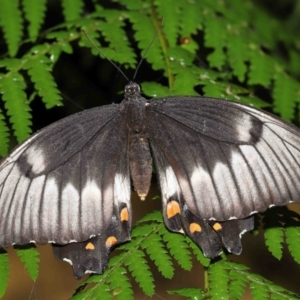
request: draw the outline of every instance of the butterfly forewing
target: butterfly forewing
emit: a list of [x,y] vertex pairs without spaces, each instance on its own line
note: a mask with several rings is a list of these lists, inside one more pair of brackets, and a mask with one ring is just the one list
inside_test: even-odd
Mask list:
[[0,219],[1,229],[0,244],[4,247],[14,244],[24,244],[29,242],[66,244],[71,242],[87,240],[92,236],[102,233],[108,227],[114,217],[114,211],[118,211],[118,207],[122,205],[127,207],[129,224],[131,219],[130,192],[130,185],[126,122],[119,115],[118,106],[112,105],[83,112],[62,120],[40,131],[18,148],[6,159],[2,163],[0,189],[1,194],[0,209],[1,214]]

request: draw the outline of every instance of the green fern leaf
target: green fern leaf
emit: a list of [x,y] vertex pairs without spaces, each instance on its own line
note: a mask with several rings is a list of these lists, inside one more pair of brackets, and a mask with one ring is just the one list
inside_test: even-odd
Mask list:
[[[170,233],[164,226],[158,233],[162,235],[164,242],[165,242],[170,254],[171,254],[180,266],[185,270],[191,270],[192,266],[191,258],[191,254],[188,248],[185,238],[186,237],[181,234],[177,233]],[[177,246],[180,245],[180,247]]]
[[289,49],[289,55],[290,59],[289,64],[289,70],[293,73],[297,75],[299,75],[300,67],[300,55],[298,49],[297,51],[294,49]]
[[128,275],[125,269],[126,268],[119,268],[115,272],[111,272],[107,280],[109,282],[109,286],[112,293],[114,297],[114,299],[120,299],[118,300],[127,299],[133,299],[133,290],[131,285],[129,281]]
[[188,298],[192,300],[198,300],[205,299],[205,297],[204,293],[201,289],[195,288],[185,288],[181,289],[168,291],[168,294],[173,295],[177,295],[181,296],[185,298]]
[[31,123],[30,119],[31,115],[29,114],[30,108],[27,102],[27,97],[24,91],[25,87],[25,82],[23,77],[20,73],[12,72],[0,78],[0,92],[2,95],[2,99],[5,103],[5,108],[9,117],[10,122],[14,131],[14,134],[19,142],[25,140],[29,135],[31,131],[30,129]]
[[155,6],[156,4],[156,9],[158,13],[158,17],[160,18],[163,16],[167,21],[168,22],[163,22],[163,30],[165,35],[168,42],[168,46],[170,47],[174,47],[176,45],[179,28],[179,24],[178,20],[181,9],[181,5],[180,5],[182,1],[177,1],[175,6],[173,1],[171,0],[166,0],[162,1],[154,1]]
[[169,95],[170,94],[170,90],[166,87],[162,85],[155,82],[144,82],[141,84],[142,88],[142,92],[146,95],[150,97],[155,97],[153,98],[160,97],[165,97]]
[[25,268],[29,274],[31,279],[34,281],[37,279],[39,267],[39,261],[40,261],[39,257],[39,253],[35,246],[33,245],[28,245],[30,246],[25,246],[16,248],[16,252],[18,256],[23,263],[25,267]]
[[153,232],[153,226],[152,226],[149,224],[142,224],[138,226],[136,226],[134,227],[131,233],[131,237],[133,238],[137,237],[141,237],[149,235]]
[[[112,60],[116,61],[126,67],[134,68],[136,65],[136,55],[132,48],[131,48],[128,40],[124,40],[124,36],[127,36],[122,26],[124,26],[123,20],[121,23],[120,19],[113,19],[106,23],[102,22],[99,28],[106,41],[109,42],[109,48],[104,53]],[[119,41],[122,40],[122,43]]]
[[127,257],[125,263],[136,281],[147,296],[152,296],[154,293],[154,280],[152,274],[149,269],[149,267],[145,258],[145,256],[143,252],[139,250],[135,250],[131,255]]
[[290,122],[294,117],[294,111],[296,104],[300,102],[300,83],[295,80],[286,74],[279,71],[274,74],[274,87],[273,91],[274,103],[274,111],[280,114],[281,117]]
[[190,68],[184,68],[186,69],[182,69],[180,73],[179,73],[175,76],[175,80],[173,86],[173,93],[176,95],[195,95],[199,96],[199,94],[194,90],[195,86],[199,85],[199,79],[197,75],[190,70]]
[[115,0],[115,2],[117,2],[121,4],[129,10],[141,10],[141,8],[146,9],[150,7],[151,6],[150,2],[147,2],[143,0],[136,0],[132,1],[124,0]]
[[200,2],[196,1],[183,1],[184,4],[181,4],[181,13],[179,21],[180,31],[180,37],[184,38],[189,37],[193,34],[195,34],[197,30],[198,29],[202,29],[202,26],[200,21],[199,23],[199,18],[201,18],[201,14],[199,14],[199,12],[202,8],[202,6]]
[[226,26],[222,17],[216,16],[212,13],[208,12],[205,18],[205,25],[204,29],[205,37],[204,35],[205,41],[205,46],[210,47],[214,49],[212,53],[207,56],[207,59],[209,63],[210,67],[215,67],[221,69],[225,61],[225,54],[223,48],[225,44],[226,37],[224,29]]
[[23,25],[22,24],[23,22],[20,9],[18,0],[1,0],[0,13],[0,28],[1,26],[4,34],[4,37],[8,46],[9,55],[12,57],[16,55],[21,41]]
[[249,79],[248,80],[248,84],[253,85],[255,84],[259,84],[264,86],[268,86],[270,83],[274,73],[274,63],[270,57],[262,52],[255,49],[259,46],[253,45],[252,46],[251,44],[249,53],[250,61],[250,67],[248,75]]
[[273,255],[275,257],[279,260],[282,258],[283,230],[282,228],[275,227],[273,228],[267,228],[264,232],[265,242],[268,248],[268,249]]
[[[155,28],[152,19],[146,14],[139,12],[135,12],[131,11],[127,13],[130,20],[133,24],[133,27],[135,31],[135,38],[138,43],[139,48],[144,52],[148,48],[152,41],[155,34]],[[165,69],[165,58],[163,55],[160,45],[158,44],[158,40],[155,40],[151,46],[150,50],[145,58],[152,66],[153,70]]]
[[142,246],[142,247],[146,252],[157,267],[161,274],[166,278],[172,278],[174,275],[174,269],[172,265],[172,261],[170,256],[167,254],[160,235],[156,234],[153,234],[143,241]]
[[6,251],[2,250],[0,252],[0,295],[1,299],[2,297],[5,293],[8,283],[9,277],[9,261],[8,256]]
[[62,0],[63,14],[65,18],[66,21],[71,21],[75,19],[79,19],[82,13],[84,5],[84,1],[82,0]]
[[22,0],[25,18],[28,22],[28,31],[30,39],[33,43],[37,39],[39,31],[41,28],[42,23],[44,22],[46,6],[46,0],[41,0],[37,1],[33,0]]
[[254,282],[252,282],[250,283],[250,287],[252,298],[254,300],[258,300],[269,299],[269,294],[268,290],[266,286],[262,284]]
[[243,294],[244,296],[245,291],[248,281],[247,282],[247,277],[243,276],[238,272],[234,269],[229,271],[229,277],[230,281],[229,288],[229,292],[230,298],[238,299],[242,299]]
[[149,213],[145,216],[136,222],[136,224],[139,224],[145,222],[149,222],[147,221],[162,223],[163,221],[162,215],[161,211],[154,211],[150,213]]
[[247,56],[248,50],[247,44],[240,31],[232,26],[230,26],[228,30],[228,37],[226,46],[227,50],[228,60],[233,71],[233,74],[237,77],[240,82],[244,82],[245,76],[247,70],[246,63],[245,63],[248,58]]
[[9,136],[8,129],[7,125],[5,121],[5,118],[1,110],[0,111],[0,142],[1,140],[0,147],[0,156],[2,156],[2,157],[6,155],[8,151]]
[[51,71],[50,61],[47,57],[42,55],[38,55],[35,59],[33,59],[27,63],[26,68],[28,68],[28,73],[35,85],[35,88],[45,104],[47,108],[51,108],[55,106],[59,106],[62,105],[60,93],[57,87],[53,77],[50,71]]
[[210,294],[212,300],[227,299],[229,299],[228,288],[228,280],[229,282],[228,271],[224,263],[220,262],[221,263],[215,263],[210,265],[208,269],[209,279],[209,296]]
[[299,248],[300,242],[300,227],[288,227],[285,229],[286,241],[287,242],[289,251],[294,259],[299,265],[300,263],[300,246]]

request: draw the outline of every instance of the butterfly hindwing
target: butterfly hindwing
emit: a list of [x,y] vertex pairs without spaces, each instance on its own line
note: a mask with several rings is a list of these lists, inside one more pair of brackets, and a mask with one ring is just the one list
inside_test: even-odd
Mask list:
[[[148,108],[147,120],[149,140],[157,169],[162,195],[164,217],[166,224],[170,230],[184,232],[189,235],[203,249],[205,256],[214,257],[218,255],[218,243],[211,229],[220,237],[227,250],[237,254],[241,252],[240,237],[242,233],[253,229],[253,219],[244,219],[254,213],[264,211],[269,207],[275,205],[284,205],[291,201],[299,201],[300,187],[296,184],[300,179],[300,151],[297,147],[300,143],[300,137],[299,130],[273,116],[253,108],[224,100],[199,97],[172,97],[152,100]],[[218,222],[223,227],[213,226],[212,221]],[[210,243],[205,242],[202,236],[204,232]]]
[[[41,244],[48,243],[64,244],[82,242],[99,235],[101,242],[106,243],[107,238],[111,237],[118,243],[130,239],[131,214],[130,193],[130,183],[127,130],[125,119],[120,118],[118,106],[112,105],[88,110],[57,122],[42,130],[15,149],[0,165],[1,174],[0,189],[1,196],[0,207],[0,246],[5,247],[15,244],[23,244],[34,242]],[[99,262],[102,268],[105,264]]]

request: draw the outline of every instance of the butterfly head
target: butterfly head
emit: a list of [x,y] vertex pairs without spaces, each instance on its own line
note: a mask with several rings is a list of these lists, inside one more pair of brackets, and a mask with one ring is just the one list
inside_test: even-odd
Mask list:
[[140,87],[137,83],[133,82],[129,82],[125,87],[125,99],[128,100],[137,99],[135,98],[140,98]]

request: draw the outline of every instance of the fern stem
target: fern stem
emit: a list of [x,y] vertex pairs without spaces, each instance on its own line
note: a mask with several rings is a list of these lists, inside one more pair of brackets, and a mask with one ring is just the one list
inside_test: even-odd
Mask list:
[[[171,91],[174,83],[174,76],[172,72],[171,67],[170,61],[167,54],[169,46],[168,47],[168,43],[162,30],[159,30],[158,35],[160,41],[163,54],[165,58],[167,75],[168,79],[168,84]],[[151,5],[150,14],[154,23],[155,28],[158,29],[161,23],[161,20],[159,19],[157,14],[155,8],[153,0],[150,0]]]

